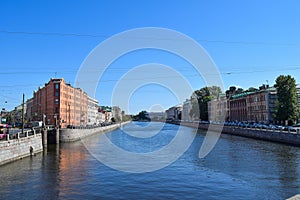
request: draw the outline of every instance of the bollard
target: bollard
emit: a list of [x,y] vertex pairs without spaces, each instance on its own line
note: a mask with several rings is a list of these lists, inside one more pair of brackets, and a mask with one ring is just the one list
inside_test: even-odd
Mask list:
[[30,148],[30,156],[34,156],[34,149],[31,145]]
[[28,131],[26,131],[26,139],[28,136]]
[[6,137],[7,141],[11,140],[10,139],[9,134],[7,134]]
[[47,148],[47,129],[43,129],[42,136],[42,142],[43,148]]
[[59,144],[59,128],[57,126],[55,129],[56,133],[55,131],[56,135],[56,144]]

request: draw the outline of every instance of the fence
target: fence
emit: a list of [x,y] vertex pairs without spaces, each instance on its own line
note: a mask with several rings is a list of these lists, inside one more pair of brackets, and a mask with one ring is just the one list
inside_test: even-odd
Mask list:
[[[38,127],[36,128],[28,129],[24,130],[24,132],[23,133],[21,129],[8,129],[8,131],[2,135],[2,139],[1,137],[0,141],[7,141],[15,139],[25,138],[36,134],[40,134],[43,133],[43,129],[42,127]],[[48,130],[53,130],[54,128],[54,126],[46,126],[45,128]]]

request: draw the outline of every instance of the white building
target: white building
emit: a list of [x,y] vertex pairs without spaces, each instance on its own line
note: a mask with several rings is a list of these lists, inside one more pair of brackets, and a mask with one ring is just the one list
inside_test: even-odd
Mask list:
[[113,106],[112,109],[112,118],[113,118],[117,121],[122,121],[122,112],[120,108],[121,107],[115,106]]
[[28,122],[32,121],[34,115],[33,110],[33,98],[31,98],[27,100],[26,103],[26,118]]
[[149,115],[150,119],[155,121],[156,120],[165,120],[166,116],[166,113],[164,112],[149,112]]
[[166,113],[167,119],[176,120],[181,120],[183,106],[180,104],[176,106],[174,106],[172,107],[167,110],[166,109]]
[[88,111],[87,116],[87,125],[92,125],[97,124],[97,120],[98,106],[98,102],[97,100],[92,98],[88,96],[88,106],[87,113]]
[[112,111],[111,107],[107,106],[100,106],[98,107],[97,118],[97,124],[99,124],[105,122],[110,122],[112,117],[111,109]]
[[106,122],[106,113],[105,112],[101,112],[101,111],[97,113],[97,120],[96,118],[97,124],[99,124],[105,122]]
[[182,120],[188,122],[188,121],[192,121],[191,117],[190,116],[190,111],[192,107],[192,104],[190,99],[185,99],[187,100],[183,103],[182,114]]
[[227,103],[228,105],[227,99],[225,95],[226,94],[220,94],[219,97],[208,102],[208,120],[211,121],[221,121],[219,122],[227,121],[228,112],[228,108]]

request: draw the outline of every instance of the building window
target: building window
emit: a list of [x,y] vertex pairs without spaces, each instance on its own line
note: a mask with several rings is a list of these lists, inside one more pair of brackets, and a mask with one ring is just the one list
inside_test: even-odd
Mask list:
[[55,111],[55,113],[59,113],[59,110],[56,106]]
[[55,104],[59,104],[59,99],[55,99]]
[[55,85],[55,89],[59,89],[59,83],[56,83]]
[[59,92],[57,91],[55,91],[55,96],[58,97],[59,96]]

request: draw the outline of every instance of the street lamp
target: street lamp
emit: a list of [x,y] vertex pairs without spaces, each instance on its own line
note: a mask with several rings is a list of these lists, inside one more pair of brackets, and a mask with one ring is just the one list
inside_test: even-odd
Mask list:
[[43,127],[45,127],[45,123],[46,115],[43,113],[42,117],[43,115],[43,120],[42,118],[43,122]]

